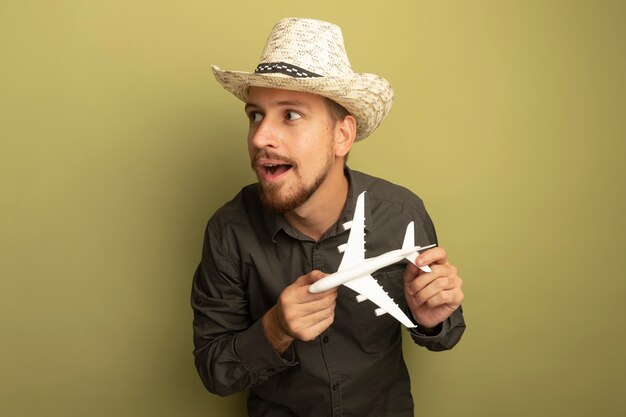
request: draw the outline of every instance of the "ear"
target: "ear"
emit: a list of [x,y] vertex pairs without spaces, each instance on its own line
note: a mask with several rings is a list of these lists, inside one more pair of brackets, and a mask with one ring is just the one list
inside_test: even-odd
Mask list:
[[338,157],[345,157],[350,152],[351,148],[354,143],[356,134],[356,119],[351,115],[347,115],[342,121],[338,121],[335,126],[335,155]]

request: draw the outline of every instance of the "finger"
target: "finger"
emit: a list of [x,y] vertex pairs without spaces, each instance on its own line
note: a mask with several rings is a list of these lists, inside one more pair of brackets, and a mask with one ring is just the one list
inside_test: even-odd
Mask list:
[[409,283],[415,279],[416,277],[420,275],[421,271],[417,266],[410,262],[407,264],[402,276],[405,283]]
[[292,297],[294,297],[296,303],[303,303],[321,299],[330,294],[337,292],[337,287],[320,293],[310,293],[309,289],[312,284],[328,275],[328,274],[315,270],[307,274],[300,277],[291,285],[292,289]]
[[318,270],[314,270],[307,274],[309,281],[312,284],[321,279],[327,276],[328,274]]
[[419,266],[426,266],[434,264],[438,264],[442,265],[448,262],[447,258],[447,254],[444,248],[439,247],[435,247],[424,252],[419,255],[416,260],[416,264]]
[[[312,271],[308,274],[304,276],[303,280],[306,284],[307,288],[308,291],[310,287],[310,286],[314,284],[316,282],[328,276],[329,274],[322,272],[318,270],[313,270],[315,271]],[[336,287],[325,291],[321,292],[321,294],[324,294],[336,291]]]
[[408,292],[412,295],[422,290],[426,287],[432,282],[441,277],[447,276],[451,276],[453,271],[449,269],[447,265],[433,265],[430,273],[422,273],[417,276],[413,281],[407,283],[407,288]]
[[314,338],[331,325],[334,320],[335,303],[321,310],[314,311],[310,314],[291,320],[286,320],[286,325],[291,336],[303,340],[310,340]]
[[441,293],[447,293],[444,297],[447,302],[448,300],[448,296],[451,291],[456,294],[457,289],[460,294],[462,294],[461,287],[461,279],[458,277],[440,277],[418,292],[413,295],[417,306],[427,303],[431,307],[433,302],[437,305],[441,304]]
[[291,307],[285,306],[285,308],[288,312],[289,318],[293,319],[313,314],[319,311],[322,311],[330,307],[335,305],[337,296],[337,291],[331,291],[323,293],[314,294],[310,294],[306,291],[302,293],[302,298],[291,305]]
[[328,274],[322,272],[318,270],[314,270],[309,273],[301,276],[294,282],[295,285],[300,286],[311,285],[320,279],[328,275]]
[[462,291],[458,287],[453,289],[439,292],[427,300],[425,304],[430,308],[435,308],[443,306],[447,306],[453,310],[454,310],[460,306],[463,300],[464,296]]
[[301,305],[306,313],[310,314],[315,312],[324,310],[336,304],[337,295],[337,291],[328,291],[324,293],[319,293],[315,295],[325,294],[324,296],[309,301],[302,304]]
[[315,310],[311,311],[311,313],[302,317],[302,320],[310,327],[321,321],[322,321],[329,317],[334,315],[334,313],[336,306],[336,302],[334,301],[327,303],[318,306],[319,308]]
[[314,339],[331,326],[334,321],[334,314],[318,322],[304,331],[299,339],[305,341],[310,341]]

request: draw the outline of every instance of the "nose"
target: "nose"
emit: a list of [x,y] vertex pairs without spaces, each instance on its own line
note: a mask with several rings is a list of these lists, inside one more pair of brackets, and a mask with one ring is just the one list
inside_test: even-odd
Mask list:
[[278,148],[278,138],[279,132],[268,117],[266,116],[260,123],[250,128],[249,135],[249,141],[250,147],[257,149],[272,148]]

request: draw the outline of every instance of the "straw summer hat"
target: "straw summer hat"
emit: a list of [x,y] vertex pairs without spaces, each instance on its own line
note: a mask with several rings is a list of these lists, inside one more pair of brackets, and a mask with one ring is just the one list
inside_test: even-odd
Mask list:
[[327,97],[344,107],[355,117],[357,124],[356,141],[364,139],[377,128],[390,110],[393,99],[393,92],[389,84],[384,78],[369,73],[355,73],[351,68],[344,45],[341,29],[337,25],[314,19],[288,18],[279,21],[272,30],[260,58],[260,63],[253,72],[231,71],[222,70],[213,65],[213,72],[218,82],[226,89],[243,101],[247,101],[249,86],[276,88],[314,93]]

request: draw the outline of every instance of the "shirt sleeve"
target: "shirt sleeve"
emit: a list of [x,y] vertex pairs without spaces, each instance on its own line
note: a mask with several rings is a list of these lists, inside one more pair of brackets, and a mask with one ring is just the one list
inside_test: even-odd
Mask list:
[[196,367],[203,383],[210,392],[220,395],[227,395],[250,388],[263,382],[276,373],[296,364],[295,355],[292,348],[282,356],[276,352],[266,339],[260,320],[253,322],[250,317],[245,284],[236,267],[236,257],[219,231],[212,231],[210,222],[205,234],[202,260],[194,275],[192,288],[191,303],[194,314],[193,324],[194,354]]
[[451,349],[459,342],[465,329],[465,324],[462,311],[462,307],[459,308],[453,312],[451,316],[447,318],[444,322],[439,325],[440,331],[434,335],[426,335],[420,331],[419,327],[411,329],[408,329],[412,338],[415,343],[432,351],[442,351]]
[[[439,325],[439,332],[433,335],[427,335],[421,332],[419,327],[408,330],[415,343],[432,351],[442,351],[452,349],[460,340],[466,328],[461,305],[454,313]],[[428,241],[438,244],[437,236],[434,225],[422,203],[418,211],[418,217],[421,221],[423,229],[428,237]],[[412,315],[409,309],[408,316],[412,319]]]

